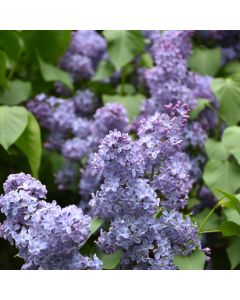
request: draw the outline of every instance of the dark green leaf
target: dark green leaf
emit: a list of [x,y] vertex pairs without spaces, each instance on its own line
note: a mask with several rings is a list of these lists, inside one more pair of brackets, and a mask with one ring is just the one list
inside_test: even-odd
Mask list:
[[16,61],[17,61],[20,55],[21,51],[21,43],[20,38],[17,32],[10,30],[1,30],[0,33],[0,49],[2,49],[6,52],[8,57],[13,60]]
[[56,64],[58,63],[59,59],[67,49],[70,43],[70,39],[71,35],[70,31],[66,30],[29,30],[23,31],[21,33],[25,42],[27,51],[30,58],[31,59],[35,60],[35,54],[38,53],[43,59],[45,61],[49,63]]
[[73,85],[69,74],[66,72],[58,68],[45,62],[38,56],[38,59],[41,73],[45,81],[50,82],[60,81],[64,84],[71,90],[73,90]]
[[[206,231],[215,231],[219,230],[220,222],[220,220],[218,216],[214,213],[209,217],[209,218],[205,224],[201,227],[201,232]],[[199,227],[200,227],[210,212],[210,209],[206,208],[205,209],[196,215],[190,218],[197,223]]]
[[175,255],[173,262],[180,270],[202,270],[204,269],[205,261],[205,256],[203,252],[199,250],[195,250],[191,255],[187,256],[185,256]]
[[6,61],[7,57],[6,59],[6,54],[2,51],[0,51],[0,87],[4,87],[6,84]]
[[231,269],[233,269],[237,267],[239,265],[240,261],[240,238],[238,237],[234,237],[231,241],[227,249],[228,258],[229,258],[231,265]]
[[103,262],[103,268],[107,270],[111,270],[116,268],[119,264],[121,259],[122,254],[123,253],[119,250],[112,254],[108,254],[101,256],[100,257]]
[[6,151],[18,138],[19,138],[24,131],[27,125],[28,121],[28,113],[26,109],[22,107],[16,107],[0,106],[0,143]]
[[229,76],[233,75],[237,73],[240,73],[240,62],[238,61],[232,61],[229,63],[225,66],[224,66],[223,70],[222,70],[225,76]]
[[233,77],[224,79],[222,78],[218,78],[213,80],[211,86],[212,84],[212,89],[220,104],[219,111],[219,113],[222,118],[227,124],[228,125],[236,125],[240,120],[240,76],[238,75],[234,75]]
[[209,137],[205,143],[205,149],[207,154],[210,159],[222,160],[226,160],[227,159],[229,155],[227,151],[221,142],[215,141],[217,140],[211,139]]
[[26,82],[16,79],[17,80],[9,81],[8,81],[7,85],[8,85],[6,89],[4,91],[0,96],[0,103],[3,104],[10,105],[10,106],[18,104],[29,99],[31,92],[31,84],[30,82]]
[[210,106],[210,103],[208,99],[197,99],[197,105],[195,109],[191,111],[190,110],[190,115],[191,119],[196,119],[199,115],[206,107]]
[[223,190],[227,192],[228,193],[235,193],[238,187],[239,189],[240,185],[240,181],[239,179],[240,173],[240,168],[237,164],[233,163],[235,162],[215,160],[213,159],[208,161],[205,167],[203,175],[203,178],[205,182],[210,189],[217,198],[218,198],[222,195],[221,194],[218,190]]
[[220,229],[222,232],[224,236],[240,236],[240,225],[237,224],[231,221],[226,221],[221,224]]
[[95,75],[92,80],[94,81],[98,81],[106,79],[112,76],[112,75],[115,71],[115,70],[112,64],[108,61],[104,61],[100,62],[100,64],[99,64]]
[[141,31],[133,30],[107,30],[103,33],[108,42],[108,51],[110,59],[113,64],[117,70],[119,70],[128,63],[131,62],[136,55],[142,53],[144,49],[144,38]]
[[214,76],[218,71],[221,65],[222,56],[221,55],[221,49],[219,48],[210,49],[206,48],[195,48],[192,54],[189,59],[189,65],[192,70],[199,73],[203,75],[207,75]]
[[25,154],[28,160],[30,167],[31,167],[32,175],[37,178],[38,176],[38,172],[40,165],[42,151],[41,138],[41,133],[38,122],[37,121],[34,116],[30,113],[28,113],[28,124],[22,135],[20,137],[16,142],[16,146]]
[[116,95],[103,95],[103,100],[104,104],[111,102],[117,102],[123,104],[127,110],[129,119],[131,120],[140,113],[140,106],[142,102],[145,98],[145,96],[140,94],[136,94],[138,95],[128,95],[124,96]]

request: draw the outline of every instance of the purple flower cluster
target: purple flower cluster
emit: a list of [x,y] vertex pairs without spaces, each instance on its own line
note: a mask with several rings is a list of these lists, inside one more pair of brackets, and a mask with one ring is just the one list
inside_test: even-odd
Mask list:
[[91,30],[80,30],[72,33],[71,43],[69,48],[62,58],[60,62],[60,67],[70,73],[74,82],[77,82],[86,79],[90,79],[94,74],[97,66],[99,62],[103,58],[106,53],[106,42],[104,38],[95,31]]
[[[54,97],[48,97],[42,94],[38,95],[28,103],[28,107],[35,115],[43,127],[49,129],[50,133],[44,146],[49,150],[57,150],[63,155],[67,162],[65,167],[56,174],[56,181],[60,190],[69,186],[69,180],[74,181],[75,175],[73,168],[68,167],[72,163],[79,163],[85,156],[88,160],[92,153],[96,151],[101,140],[108,134],[110,130],[118,129],[122,132],[128,132],[128,119],[126,109],[121,105],[117,103],[109,103],[102,107],[97,109],[98,105],[98,101],[94,96],[92,92],[88,90],[78,91],[75,96],[69,99],[62,99]],[[88,170],[88,163],[81,173],[83,178],[83,182],[80,181],[80,194],[85,198],[89,198],[92,192],[95,192],[99,178],[91,178],[93,177]]]
[[7,218],[0,227],[0,236],[14,244],[19,250],[19,256],[23,258],[26,262],[21,269],[101,269],[102,262],[96,256],[92,259],[80,255],[79,250],[88,238],[90,230],[90,224],[91,218],[83,214],[82,210],[73,205],[63,208],[57,205],[55,201],[48,203],[44,200],[47,192],[46,187],[37,180],[23,173],[10,175],[4,185],[4,190],[5,194],[0,197],[0,210]]
[[[143,120],[139,132],[139,140],[134,140],[126,133],[122,133],[116,130],[109,133],[102,141],[92,163],[93,173],[101,173],[103,180],[99,190],[94,194],[90,202],[91,213],[110,222],[110,227],[108,231],[102,231],[97,243],[101,250],[109,254],[120,249],[122,253],[122,259],[119,267],[125,269],[172,269],[176,268],[173,264],[173,257],[175,253],[187,255],[200,246],[195,225],[191,223],[189,219],[185,220],[178,210],[186,205],[187,194],[190,187],[185,157],[181,149],[181,131],[187,119],[187,108],[178,104],[176,106],[170,105],[166,108],[168,114],[156,114],[147,120]],[[161,216],[159,220],[155,216],[160,208]]]

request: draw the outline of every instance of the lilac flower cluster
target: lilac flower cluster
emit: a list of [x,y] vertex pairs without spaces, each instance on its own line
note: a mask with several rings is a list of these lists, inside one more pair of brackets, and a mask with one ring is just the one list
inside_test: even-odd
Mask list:
[[48,203],[44,200],[47,192],[46,187],[37,180],[23,173],[10,175],[4,185],[4,190],[5,194],[0,197],[0,210],[6,216],[6,220],[0,226],[0,236],[16,246],[19,250],[19,256],[25,260],[25,264],[21,267],[24,269],[101,269],[102,262],[95,255],[92,259],[80,255],[79,250],[88,238],[90,230],[90,224],[91,218],[83,213],[81,209],[73,205],[63,208],[57,205],[55,201]]
[[[217,102],[211,90],[211,82],[212,78],[208,76],[203,76],[193,73],[188,70],[188,65],[187,61],[188,57],[191,53],[191,38],[194,32],[192,31],[165,31],[162,33],[151,31],[147,35],[151,41],[151,47],[150,51],[156,64],[154,67],[145,71],[145,76],[151,97],[143,103],[141,110],[141,114],[134,123],[133,129],[139,126],[141,119],[153,115],[157,112],[166,112],[166,104],[174,104],[180,101],[180,103],[187,104],[191,111],[196,108],[198,103],[196,99],[200,98],[207,99],[213,108],[206,107],[199,115],[196,119],[187,121],[182,131],[183,146],[187,154],[181,159],[187,163],[190,169],[195,168],[190,173],[192,182],[196,182],[201,174],[202,158],[203,154],[200,154],[201,158],[197,158],[191,154],[193,148],[196,154],[196,149],[201,152],[209,132],[215,128],[219,119],[214,109],[217,109]],[[166,170],[163,174],[167,174]]]
[[[126,133],[122,133],[116,130],[109,133],[102,141],[92,164],[93,172],[102,175],[103,179],[100,189],[93,196],[90,203],[92,209],[91,213],[110,222],[110,227],[108,231],[102,231],[97,243],[101,250],[110,253],[120,249],[122,253],[120,268],[125,269],[174,269],[173,258],[175,253],[187,255],[200,246],[197,234],[197,228],[189,219],[185,220],[178,209],[185,206],[189,187],[188,171],[185,164],[185,157],[181,150],[181,131],[187,119],[186,114],[188,110],[185,106],[178,104],[174,106],[170,105],[167,108],[168,114],[161,114],[157,113],[147,120],[143,120],[138,134],[140,139],[134,140]],[[155,216],[160,208],[161,216],[158,220]]]
[[72,32],[72,36],[71,43],[69,48],[62,58],[60,62],[60,67],[70,73],[74,82],[77,82],[86,79],[90,79],[94,74],[99,61],[103,59],[106,54],[106,42],[104,38],[95,31],[91,30],[81,30]]
[[[63,155],[66,160],[66,166],[56,174],[56,181],[60,190],[69,186],[70,180],[74,180],[77,176],[75,167],[73,169],[73,162],[78,164],[85,156],[88,160],[92,153],[96,151],[101,139],[105,137],[111,130],[117,129],[123,132],[128,132],[128,119],[126,109],[121,105],[117,103],[109,103],[102,107],[97,109],[98,105],[98,101],[90,90],[78,91],[76,95],[69,99],[62,99],[54,97],[48,97],[43,94],[38,95],[28,103],[28,107],[38,119],[42,127],[49,129],[50,133],[45,144],[46,149],[53,151],[57,150]],[[89,199],[91,193],[96,191],[100,177],[94,179],[89,170],[88,162],[82,172],[82,179],[79,184],[80,188],[80,193],[84,198]]]

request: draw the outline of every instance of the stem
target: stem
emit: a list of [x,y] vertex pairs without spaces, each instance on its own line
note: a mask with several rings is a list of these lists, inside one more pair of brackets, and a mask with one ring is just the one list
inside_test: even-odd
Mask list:
[[123,68],[121,75],[121,95],[124,96],[125,94],[125,76],[126,78],[125,73]]
[[221,230],[209,230],[207,231],[203,231],[199,232],[199,234],[210,233],[221,232]]
[[210,217],[213,213],[222,203],[225,198],[225,196],[223,197],[217,202],[213,208],[209,213],[203,222],[199,227],[199,232],[201,232],[201,230],[204,226]]
[[152,167],[151,180],[153,180],[154,172],[154,165],[153,163]]

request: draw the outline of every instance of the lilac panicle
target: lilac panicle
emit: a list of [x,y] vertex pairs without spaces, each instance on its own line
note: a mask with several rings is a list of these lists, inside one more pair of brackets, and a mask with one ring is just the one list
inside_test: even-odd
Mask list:
[[45,197],[46,193],[46,188],[39,181],[34,179],[29,175],[21,173],[10,175],[4,185],[5,195],[0,196],[0,210],[7,218],[0,227],[0,236],[16,245],[19,250],[19,255],[27,262],[23,265],[23,269],[99,269],[101,268],[101,262],[95,256],[94,260],[84,257],[79,254],[79,250],[88,238],[90,230],[90,224],[91,218],[83,214],[82,210],[73,205],[61,209],[54,200],[52,203],[48,203],[41,199]]

